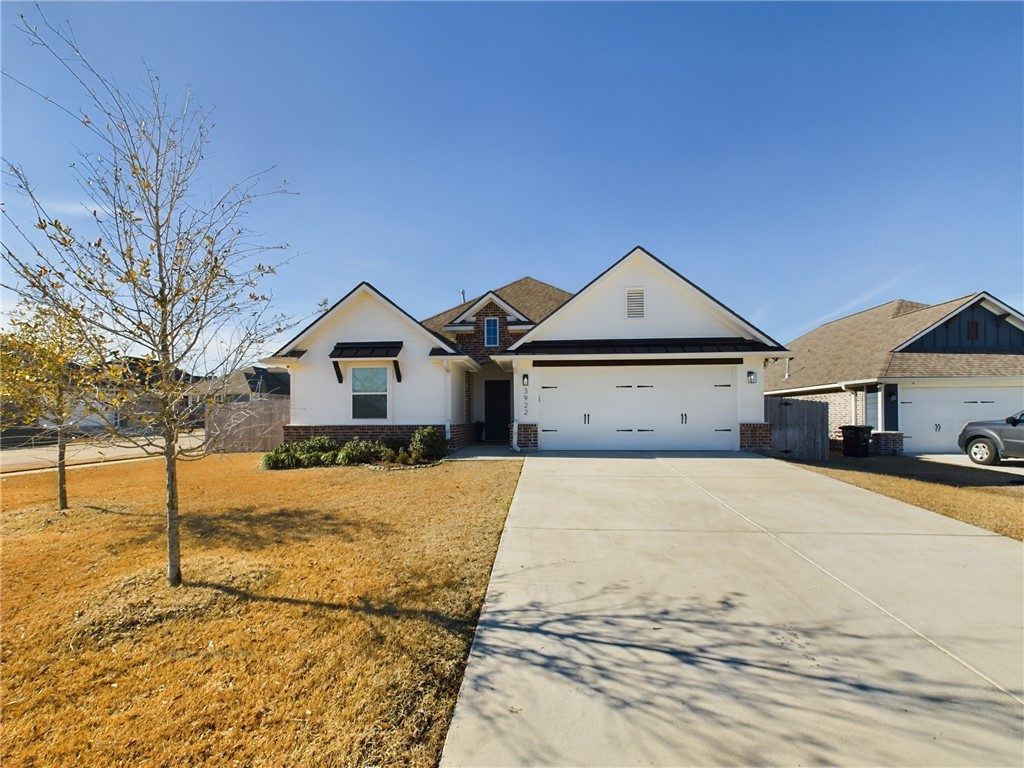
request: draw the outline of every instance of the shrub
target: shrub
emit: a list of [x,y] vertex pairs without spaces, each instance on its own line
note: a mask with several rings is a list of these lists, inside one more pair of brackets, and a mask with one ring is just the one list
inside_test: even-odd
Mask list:
[[[389,446],[382,452],[381,461],[390,464],[396,463],[398,454],[396,450]],[[399,450],[404,450],[404,448],[400,448]]]
[[416,430],[409,444],[409,453],[417,456],[421,459],[427,461],[437,460],[446,455],[448,451],[447,442],[443,433],[434,426],[426,426]]
[[363,440],[357,437],[352,439],[342,447],[338,453],[338,463],[345,465],[364,464],[380,459],[387,447],[380,442]]
[[303,466],[302,459],[302,454],[295,450],[295,444],[281,444],[261,459],[261,467],[268,470],[287,469],[293,469]]
[[296,442],[291,444],[292,450],[297,453],[304,454],[316,454],[330,452],[338,450],[339,446],[337,442],[330,438],[325,436],[314,436],[314,437],[301,441]]

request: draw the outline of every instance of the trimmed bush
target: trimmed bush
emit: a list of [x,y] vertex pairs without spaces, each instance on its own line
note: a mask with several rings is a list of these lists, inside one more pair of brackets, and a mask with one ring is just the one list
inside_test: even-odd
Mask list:
[[339,446],[337,442],[330,438],[325,436],[315,436],[306,440],[289,444],[294,452],[302,454],[324,453],[331,452],[338,450]]
[[340,464],[345,465],[364,464],[380,460],[387,447],[380,442],[363,440],[357,437],[352,439],[343,446],[338,453]]
[[432,426],[426,426],[416,430],[410,442],[409,449],[410,454],[418,457],[418,460],[431,461],[439,460],[448,453],[448,446],[443,432]]

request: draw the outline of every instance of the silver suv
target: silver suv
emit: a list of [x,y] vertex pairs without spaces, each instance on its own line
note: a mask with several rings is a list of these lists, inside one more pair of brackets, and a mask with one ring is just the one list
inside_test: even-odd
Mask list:
[[989,465],[996,464],[1003,458],[1024,458],[1024,410],[1002,420],[980,421],[969,422],[964,425],[958,437],[958,446],[977,464]]

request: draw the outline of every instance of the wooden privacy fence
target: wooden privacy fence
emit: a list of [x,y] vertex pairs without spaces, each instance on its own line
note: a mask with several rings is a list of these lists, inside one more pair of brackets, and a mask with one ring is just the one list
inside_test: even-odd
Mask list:
[[795,399],[766,396],[765,401],[765,420],[772,425],[772,445],[769,455],[781,458],[828,462],[829,446],[828,404]]
[[269,451],[283,443],[283,427],[288,422],[290,413],[290,399],[284,397],[240,402],[220,403],[208,405],[206,411],[206,451],[211,452],[254,452]]

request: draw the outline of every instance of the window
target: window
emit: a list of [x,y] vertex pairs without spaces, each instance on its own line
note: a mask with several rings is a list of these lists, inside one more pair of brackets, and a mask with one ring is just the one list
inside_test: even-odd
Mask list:
[[644,318],[644,288],[626,288],[626,315],[627,319],[640,319]]
[[388,376],[386,367],[357,367],[352,369],[351,381],[352,385],[352,417],[368,419],[387,419],[387,388]]
[[490,347],[497,347],[499,344],[499,329],[498,318],[485,318],[485,346]]
[[967,339],[973,341],[979,339],[979,322],[976,320],[969,320],[967,323]]

